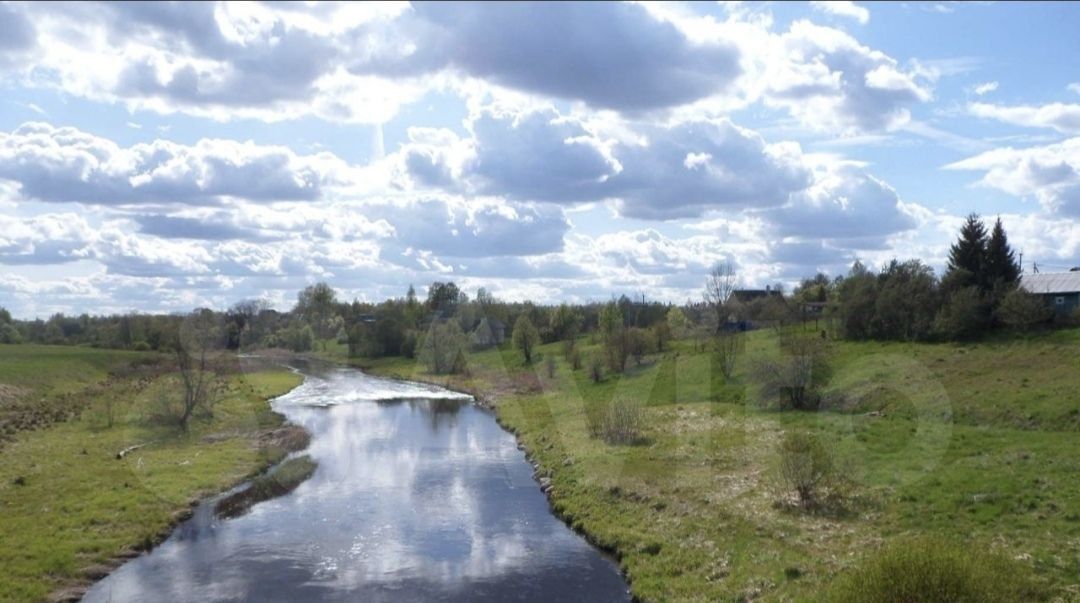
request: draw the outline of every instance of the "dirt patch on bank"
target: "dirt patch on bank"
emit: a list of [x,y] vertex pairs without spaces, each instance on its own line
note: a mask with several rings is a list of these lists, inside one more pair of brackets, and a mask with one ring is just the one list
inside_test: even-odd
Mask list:
[[0,383],[0,408],[15,402],[21,399],[30,393],[30,390],[18,386]]
[[296,425],[286,425],[279,428],[263,432],[260,436],[260,444],[265,447],[278,448],[287,452],[296,452],[307,448],[310,443],[311,437],[310,433],[303,427]]

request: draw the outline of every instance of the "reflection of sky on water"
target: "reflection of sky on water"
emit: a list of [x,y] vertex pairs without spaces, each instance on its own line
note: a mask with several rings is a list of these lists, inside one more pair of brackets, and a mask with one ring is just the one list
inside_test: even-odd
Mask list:
[[85,601],[238,600],[418,601],[537,600],[628,601],[618,570],[550,514],[546,502],[531,478],[531,469],[511,437],[489,415],[467,402],[468,397],[437,388],[373,378],[352,370],[333,370],[307,380],[304,385],[274,402],[277,408],[315,435],[308,453],[320,462],[318,472],[289,496],[256,505],[248,514],[234,520],[215,521],[206,505],[151,554],[128,563],[89,592]]

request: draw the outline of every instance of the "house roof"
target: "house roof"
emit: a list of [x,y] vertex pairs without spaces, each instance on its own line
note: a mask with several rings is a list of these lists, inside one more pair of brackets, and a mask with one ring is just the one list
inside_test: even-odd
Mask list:
[[773,296],[780,296],[782,295],[781,291],[774,289],[740,289],[732,292],[731,297],[739,301],[750,301],[759,298]]
[[1075,293],[1080,291],[1080,272],[1067,272],[1063,273],[1048,273],[1024,274],[1021,278],[1021,287],[1030,293],[1041,294]]

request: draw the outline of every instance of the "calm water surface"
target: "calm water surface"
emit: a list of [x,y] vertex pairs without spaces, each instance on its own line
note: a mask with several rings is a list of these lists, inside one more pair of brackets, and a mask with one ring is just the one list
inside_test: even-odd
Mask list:
[[274,402],[275,408],[314,434],[308,453],[320,463],[314,476],[289,495],[256,505],[247,515],[231,520],[214,520],[209,505],[203,505],[153,552],[128,562],[88,592],[83,601],[629,601],[626,585],[613,562],[595,550],[550,514],[546,500],[531,477],[532,470],[510,434],[501,429],[490,414],[470,404],[467,396],[434,387],[379,379],[351,369],[305,370],[306,383]]

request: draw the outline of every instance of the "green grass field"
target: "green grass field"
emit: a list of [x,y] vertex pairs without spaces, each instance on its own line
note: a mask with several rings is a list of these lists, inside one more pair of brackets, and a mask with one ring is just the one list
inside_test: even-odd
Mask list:
[[[360,363],[373,372],[435,382],[475,392],[492,402],[501,421],[515,432],[554,483],[553,505],[560,514],[600,546],[617,552],[635,595],[647,601],[822,600],[838,577],[886,543],[901,538],[933,535],[1026,564],[1060,600],[1080,600],[1080,355],[1080,329],[1043,334],[1026,340],[999,339],[971,345],[834,342],[834,373],[824,394],[830,412],[761,411],[745,368],[754,355],[776,353],[775,335],[763,330],[752,334],[738,374],[727,384],[690,342],[677,342],[672,349],[599,384],[591,383],[586,370],[571,371],[554,345],[542,346],[540,354],[557,356],[555,378],[546,377],[543,359],[525,368],[516,352],[504,348],[472,355],[469,376],[430,376],[417,363],[398,358]],[[785,430],[814,431],[828,443],[852,485],[843,510],[808,515],[781,502],[788,497],[776,476],[776,441]],[[585,413],[619,396],[645,403],[645,445],[612,447],[587,435]]]
[[[280,416],[270,412],[266,400],[298,385],[299,377],[284,370],[237,375],[231,378],[226,396],[215,408],[213,419],[194,422],[188,434],[149,425],[145,417],[160,378],[121,370],[147,355],[80,348],[20,345],[0,347],[0,381],[18,396],[5,400],[0,409],[78,406],[77,416],[51,423],[28,425],[0,447],[0,532],[0,601],[36,601],[67,588],[77,588],[107,571],[118,558],[152,546],[200,498],[225,489],[262,470],[283,453],[258,446],[259,431],[280,425]],[[121,449],[145,443],[120,461],[115,457]]]

